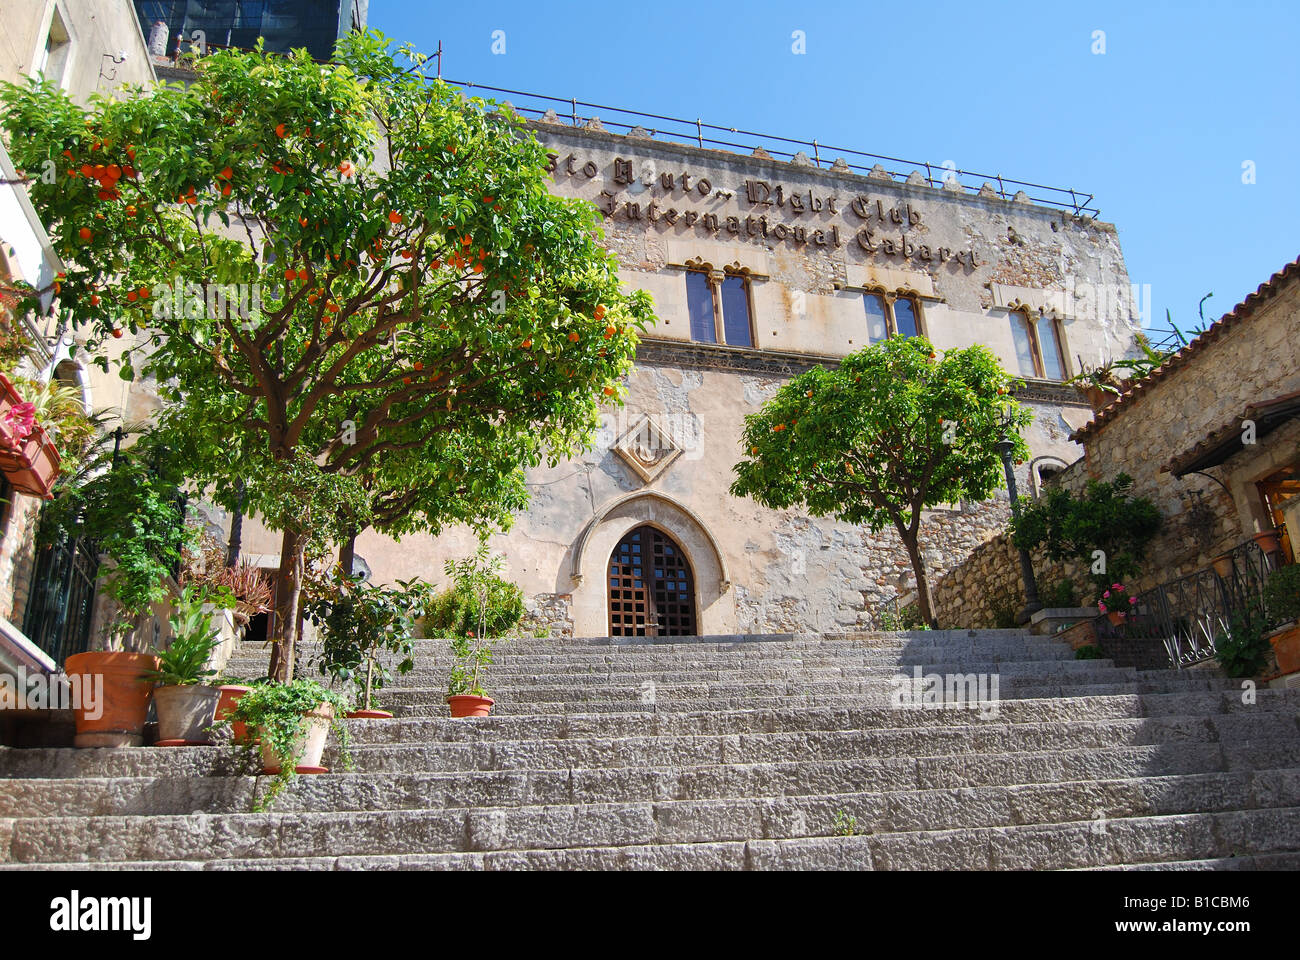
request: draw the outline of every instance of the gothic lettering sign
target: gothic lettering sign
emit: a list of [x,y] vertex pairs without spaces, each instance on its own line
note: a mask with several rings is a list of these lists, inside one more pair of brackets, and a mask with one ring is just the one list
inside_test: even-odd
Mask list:
[[[642,223],[659,229],[678,228],[720,237],[768,240],[804,249],[833,250],[849,246],[865,256],[895,258],[926,264],[956,263],[970,270],[979,264],[974,248],[958,249],[919,241],[908,232],[923,223],[922,211],[911,203],[860,194],[848,197],[806,188],[793,189],[779,182],[747,178],[730,190],[690,171],[663,171],[638,178],[632,158],[614,157],[595,202],[605,219]],[[598,162],[573,154],[548,153],[548,170],[558,178],[587,182],[602,172]],[[734,199],[751,210],[741,215],[716,213],[716,201]],[[630,190],[639,180],[643,189]]]

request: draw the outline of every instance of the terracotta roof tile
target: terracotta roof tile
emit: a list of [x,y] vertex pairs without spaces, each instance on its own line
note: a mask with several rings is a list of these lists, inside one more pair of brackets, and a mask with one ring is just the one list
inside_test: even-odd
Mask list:
[[1158,382],[1184,366],[1194,357],[1238,324],[1250,318],[1262,303],[1275,296],[1290,283],[1300,277],[1300,258],[1289,263],[1235,307],[1152,372],[1149,376],[1124,390],[1117,398],[1095,415],[1092,421],[1071,434],[1069,439],[1080,442],[1123,413],[1134,400]]

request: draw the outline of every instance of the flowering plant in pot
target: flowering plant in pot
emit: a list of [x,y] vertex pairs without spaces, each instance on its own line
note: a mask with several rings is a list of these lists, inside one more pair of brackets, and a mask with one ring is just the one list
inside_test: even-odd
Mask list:
[[[232,712],[216,726],[244,723],[259,739],[264,773],[275,776],[266,793],[255,801],[254,810],[266,810],[297,774],[329,772],[320,765],[330,730],[335,734],[345,769],[352,769],[348,733],[342,717],[347,708],[343,699],[314,680],[302,678],[283,683],[269,682],[253,686],[239,698]],[[251,741],[245,747],[250,751],[258,749]]]
[[1123,622],[1137,602],[1136,597],[1129,595],[1124,585],[1114,582],[1102,595],[1098,602],[1098,607],[1101,613],[1106,615],[1112,624],[1117,625]]
[[221,692],[219,688],[204,681],[216,676],[217,671],[207,666],[220,641],[213,620],[213,607],[223,607],[232,602],[228,596],[212,593],[197,584],[186,584],[168,619],[173,638],[165,649],[155,651],[159,664],[158,668],[147,673],[146,677],[158,684],[153,694],[159,727],[159,746],[210,745],[209,731],[213,724]]
[[309,582],[303,608],[304,614],[320,631],[322,645],[320,654],[314,659],[323,675],[356,688],[358,708],[348,714],[349,718],[378,719],[392,717],[390,712],[374,709],[373,694],[391,679],[391,673],[380,656],[385,653],[401,658],[395,668],[400,675],[414,668],[415,622],[425,615],[432,598],[432,586],[417,579],[396,582],[396,587],[374,585],[359,576],[349,576],[337,565],[331,574]]

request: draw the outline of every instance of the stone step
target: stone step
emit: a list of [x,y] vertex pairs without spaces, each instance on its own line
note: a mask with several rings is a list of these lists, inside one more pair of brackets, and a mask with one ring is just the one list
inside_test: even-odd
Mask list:
[[[889,666],[806,668],[799,667],[758,670],[718,670],[593,672],[576,670],[539,673],[490,671],[484,678],[495,690],[511,690],[541,687],[560,689],[577,685],[632,689],[650,680],[658,685],[688,685],[706,683],[759,686],[775,683],[823,684],[844,681],[872,681],[888,685],[895,677],[915,678],[918,669],[921,676],[979,675],[998,676],[1000,684],[1013,679],[1058,680],[1062,682],[1079,678],[1090,680],[1130,679],[1134,677],[1133,668],[1117,668],[1098,661],[1047,661],[1035,663],[946,663],[912,669]],[[393,680],[406,688],[438,689],[445,686],[450,671],[435,672],[417,670],[404,674],[395,674]]]
[[[851,695],[871,697],[878,702],[887,702],[890,693],[899,688],[889,677],[824,680],[790,678],[765,681],[703,681],[688,683],[653,682],[654,686],[603,683],[551,685],[488,685],[488,695],[495,701],[538,704],[560,702],[574,704],[608,701],[640,703],[651,697],[659,705],[684,700],[743,702],[756,697],[797,697],[816,701],[824,697]],[[1118,680],[1094,674],[1052,677],[1010,678],[998,682],[998,696],[1016,697],[1021,687],[1042,686],[1051,681],[1065,696],[1075,685],[1116,684]],[[381,698],[384,703],[427,703],[445,700],[445,689],[396,687],[383,689]],[[985,680],[985,695],[991,694],[991,680]],[[1133,681],[1131,674],[1121,677]]]
[[[1270,769],[1293,788],[1299,786],[1300,742],[1232,742],[1228,744],[1179,743],[1063,752],[988,754],[954,766],[950,757],[905,757],[674,767],[449,772],[401,774],[328,774],[298,778],[275,804],[279,813],[521,806],[758,797],[996,787],[1073,782],[1121,781],[1229,772],[1245,775],[1259,769]],[[257,777],[228,775],[89,777],[53,780],[15,779],[0,781],[0,818],[37,818],[67,816],[216,814],[246,812],[259,788]]]
[[[932,709],[873,707],[861,704],[846,708],[822,707],[687,713],[499,716],[477,719],[470,723],[445,717],[425,719],[398,717],[390,720],[354,721],[349,728],[355,743],[552,739],[651,735],[724,734],[894,728],[912,726],[969,725],[973,710],[959,707]],[[1300,690],[1260,690],[1254,702],[1245,703],[1232,691],[1103,698],[1064,698],[998,701],[998,720],[1003,723],[1024,723],[1060,720],[1090,720],[1166,716],[1207,716],[1221,714],[1276,714],[1293,717],[1300,711]]]
[[[1297,738],[1297,718],[1287,712],[1051,721],[1008,724],[979,719],[976,712],[963,712],[971,722],[858,730],[821,730],[770,733],[641,735],[637,736],[427,743],[357,744],[351,749],[358,772],[420,772],[462,770],[564,769],[578,767],[635,767],[944,755],[1080,749],[1186,741],[1201,742]],[[126,748],[111,750],[77,750],[69,748],[7,749],[0,753],[0,775],[7,777],[140,776],[248,772],[257,765],[236,748],[208,747],[204,748]],[[339,766],[336,745],[330,744],[324,763],[332,768]]]
[[[693,816],[655,818],[656,804],[452,812],[417,811],[350,814],[242,815],[146,818],[122,817],[5,821],[0,827],[7,834],[8,868],[38,863],[68,865],[94,862],[166,868],[198,862],[211,869],[372,869],[1063,869],[1285,854],[1300,852],[1300,807],[1282,807],[1037,824],[1021,824],[844,836],[813,835],[805,817],[802,837],[694,842],[624,843],[625,837],[692,834]],[[524,835],[537,844],[532,848],[506,845]],[[587,836],[615,842],[583,843]]]
[[[894,652],[808,653],[758,657],[730,657],[726,654],[654,656],[619,657],[597,656],[569,657],[565,656],[533,657],[494,651],[493,674],[532,674],[565,673],[575,670],[585,673],[644,673],[657,670],[779,670],[785,667],[806,667],[812,669],[835,667],[907,666],[966,661],[985,663],[1028,662],[1076,662],[1070,648],[1050,647],[1038,650],[979,650],[944,648],[932,650],[898,650]],[[236,657],[226,662],[226,672],[232,675],[255,674],[266,667],[266,657]],[[455,662],[450,656],[427,657],[415,656],[416,670],[442,674]],[[399,657],[383,656],[379,660],[391,670],[400,661]],[[313,663],[313,657],[303,657],[304,663]]]
[[[872,694],[799,694],[765,697],[669,697],[656,688],[655,704],[644,703],[639,689],[636,695],[611,700],[571,702],[559,701],[512,702],[498,699],[491,710],[494,716],[527,716],[578,715],[590,713],[650,713],[711,712],[753,709],[788,709],[805,703],[809,708],[880,706],[889,705],[889,689],[883,686]],[[1003,702],[1013,697],[1020,700],[1089,697],[1101,697],[1180,692],[1208,692],[1224,690],[1224,683],[1199,681],[1162,683],[1133,681],[1119,684],[1002,684],[999,691]],[[402,717],[447,717],[448,713],[444,690],[387,688],[379,692],[376,703]]]

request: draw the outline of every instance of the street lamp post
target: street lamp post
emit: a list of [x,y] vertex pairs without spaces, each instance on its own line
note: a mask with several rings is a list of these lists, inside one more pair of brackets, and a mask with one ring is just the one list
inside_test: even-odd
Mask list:
[[[1020,513],[1013,462],[1015,446],[1009,435],[1014,423],[1009,416],[1004,416],[1001,423],[1002,429],[1002,438],[997,442],[996,447],[1004,467],[1012,515],[1015,520],[1019,520]],[[1038,595],[1036,582],[1029,553],[1023,549],[1018,549],[1021,570],[1025,588],[1026,604],[1017,616],[1017,624],[1028,623],[1033,613],[1044,608]]]

